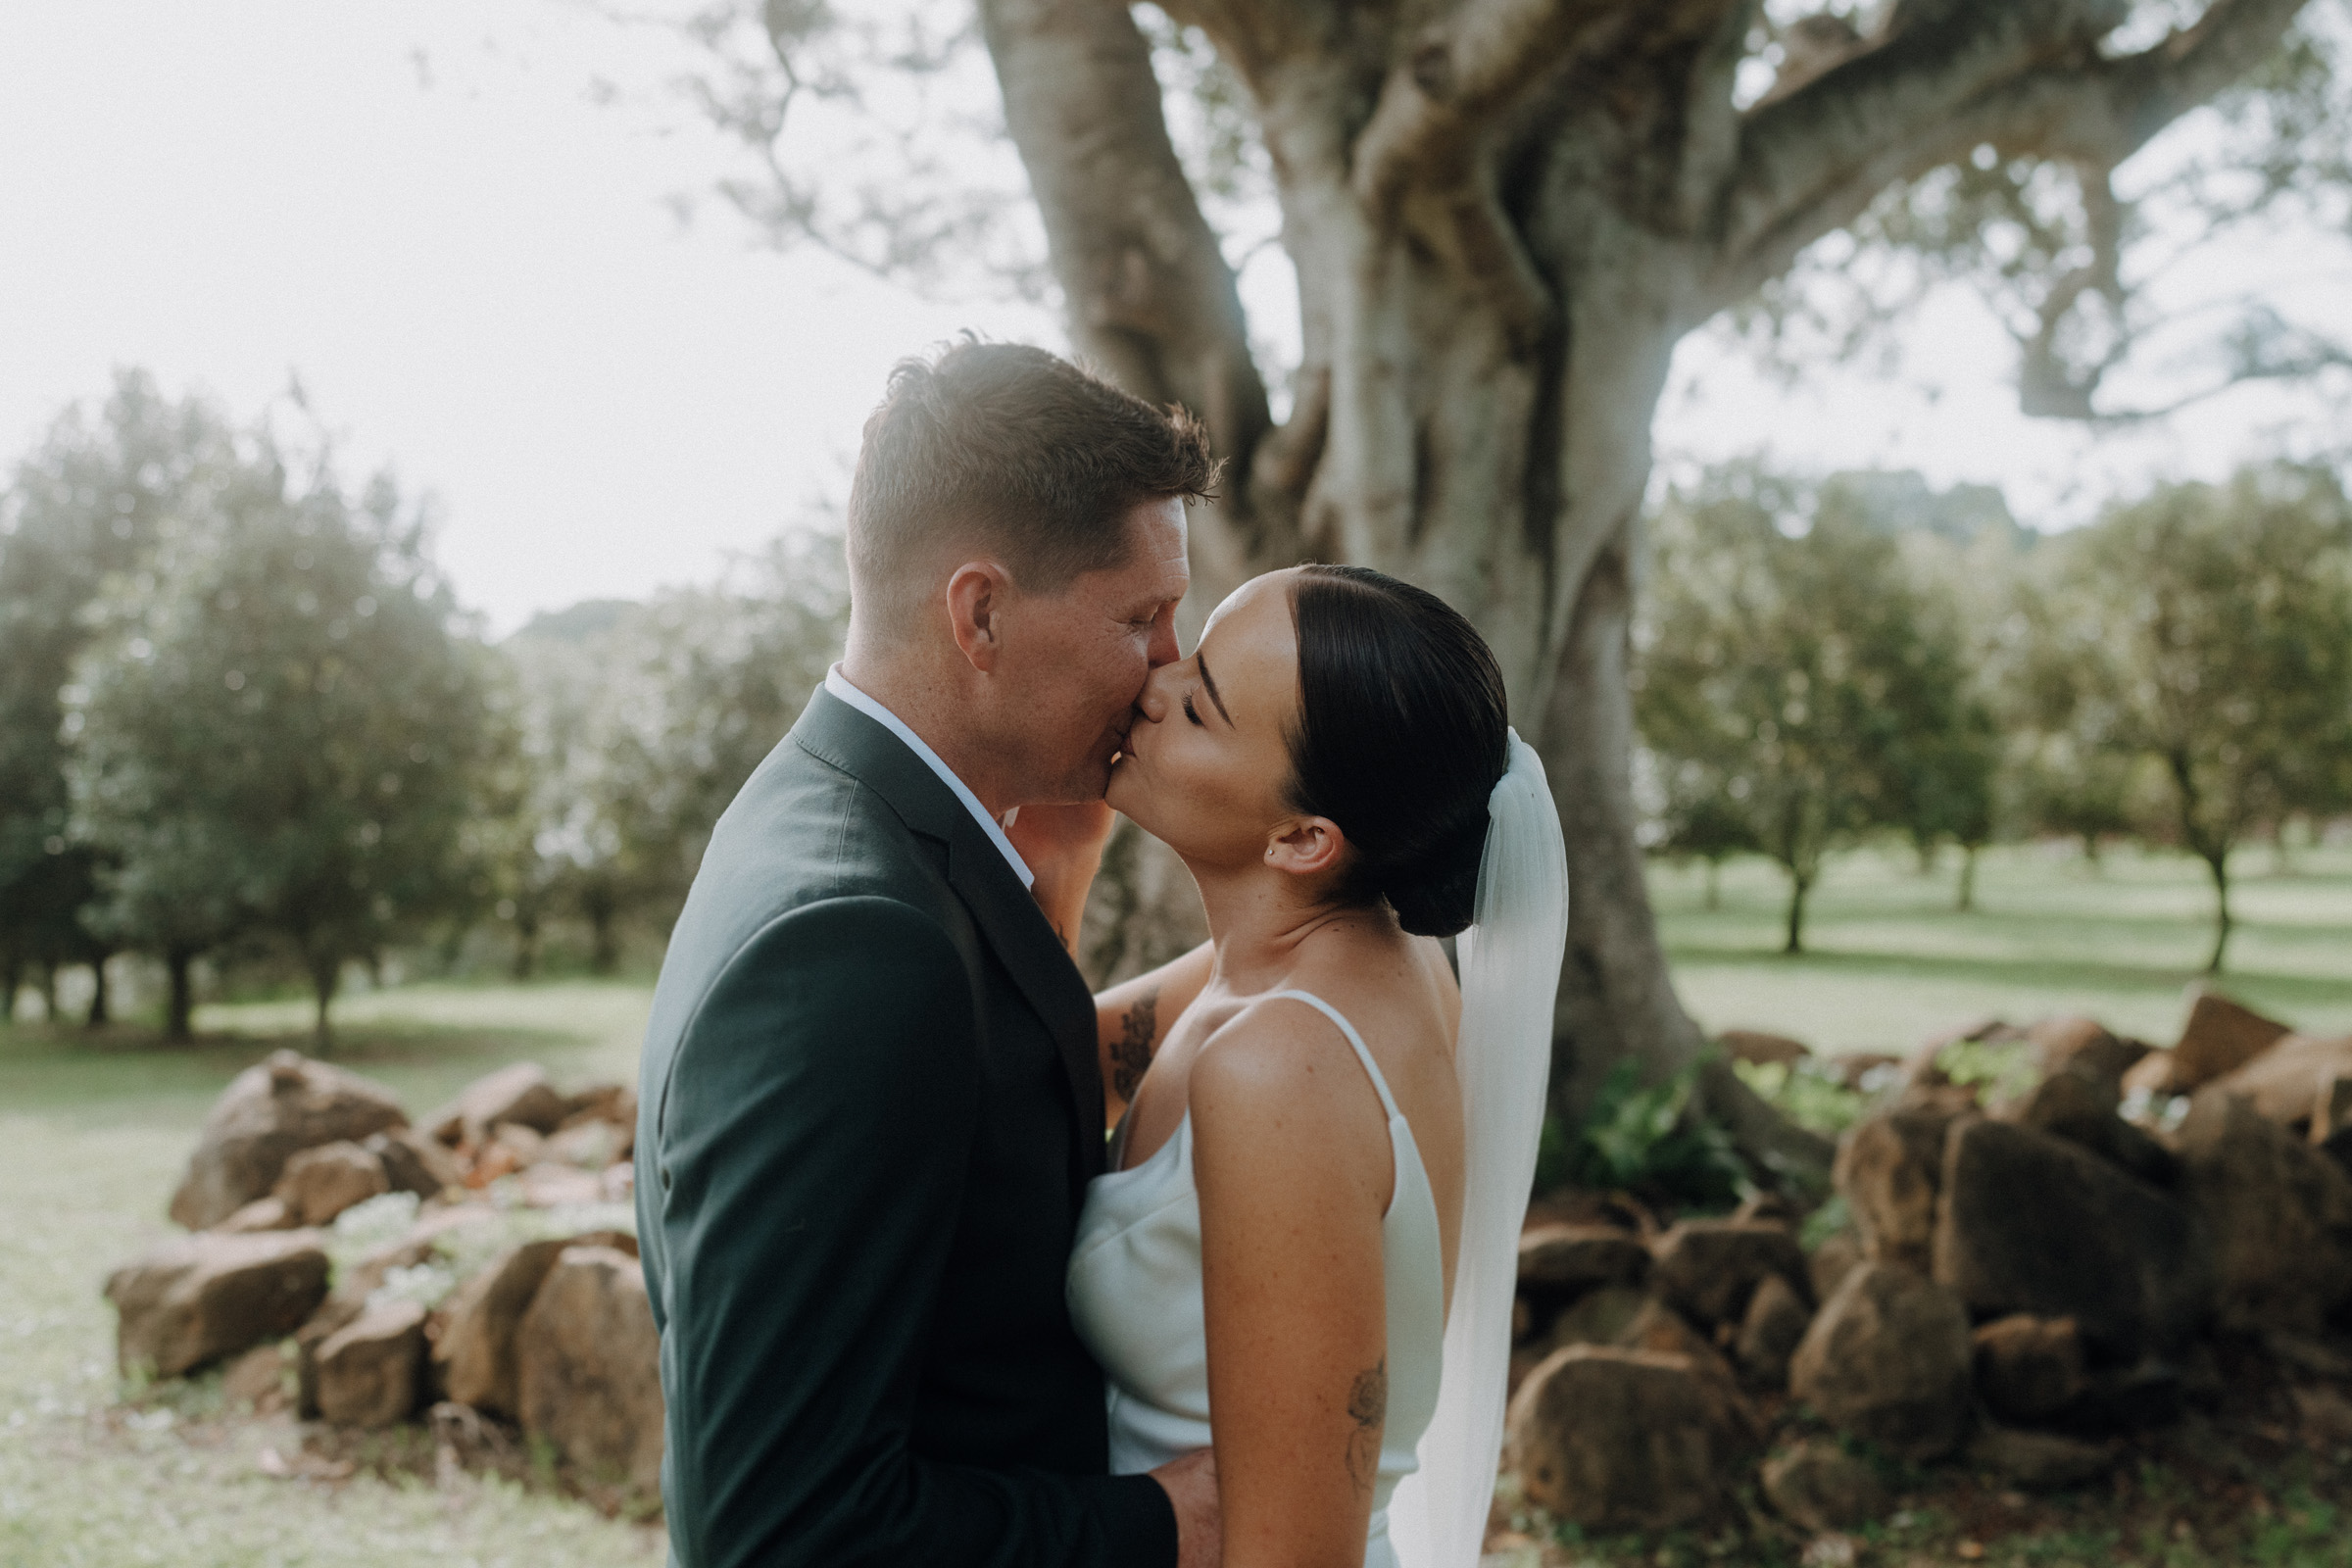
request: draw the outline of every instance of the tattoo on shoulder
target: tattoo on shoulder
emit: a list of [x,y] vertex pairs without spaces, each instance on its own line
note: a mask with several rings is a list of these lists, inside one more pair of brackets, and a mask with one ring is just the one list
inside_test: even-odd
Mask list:
[[1122,1016],[1120,1038],[1110,1049],[1114,1091],[1121,1100],[1131,1101],[1152,1060],[1153,1041],[1157,1032],[1156,1013],[1158,992],[1155,988],[1138,1000]]
[[1346,1408],[1351,1423],[1347,1442],[1347,1463],[1351,1478],[1360,1489],[1370,1492],[1377,1477],[1388,1394],[1385,1357],[1354,1379]]

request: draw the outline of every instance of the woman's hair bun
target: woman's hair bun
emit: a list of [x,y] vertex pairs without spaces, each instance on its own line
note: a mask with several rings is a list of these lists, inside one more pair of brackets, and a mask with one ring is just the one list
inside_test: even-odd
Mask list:
[[1338,823],[1353,852],[1338,892],[1345,903],[1387,902],[1408,933],[1450,936],[1470,924],[1487,828],[1489,797],[1507,766],[1507,705],[1498,664],[1473,626],[1435,594],[1365,567],[1318,565],[1304,568],[1295,582],[1292,605],[1298,637],[1300,694],[1299,722],[1290,738],[1293,807]]

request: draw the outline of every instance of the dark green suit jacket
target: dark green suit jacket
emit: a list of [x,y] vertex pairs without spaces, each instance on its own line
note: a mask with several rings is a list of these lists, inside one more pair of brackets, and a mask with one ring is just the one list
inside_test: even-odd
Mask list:
[[1066,1263],[1086,1184],[1102,1166],[1102,1102],[1092,997],[1037,906],[969,811],[920,759],[883,726],[821,690],[719,820],[664,958],[643,1057],[636,1193],[645,1274],[659,1327],[666,1420],[663,1485],[674,1562],[684,1568],[807,1564],[807,1568],[1173,1568],[1177,1532],[1166,1494],[1149,1477],[1108,1478],[1102,1375],[1070,1328],[1063,1293]]

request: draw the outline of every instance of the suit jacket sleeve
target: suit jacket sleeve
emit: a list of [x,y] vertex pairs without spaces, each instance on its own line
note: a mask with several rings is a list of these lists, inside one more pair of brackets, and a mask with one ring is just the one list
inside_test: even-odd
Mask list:
[[668,1443],[666,1491],[681,1560],[698,1568],[797,1564],[857,1568],[1170,1568],[1176,1557],[1176,1528],[1165,1494],[1148,1477],[1076,1477],[928,1462],[909,1451],[924,1342],[957,1219],[978,1094],[972,989],[957,952],[933,921],[900,902],[863,896],[810,905],[774,920],[730,960],[684,1034],[671,1068],[660,1138]]

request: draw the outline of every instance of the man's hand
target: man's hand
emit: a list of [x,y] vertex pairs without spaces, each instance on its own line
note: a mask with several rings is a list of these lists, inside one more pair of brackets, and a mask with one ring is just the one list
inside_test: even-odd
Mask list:
[[1199,1449],[1149,1472],[1167,1494],[1173,1507],[1179,1531],[1178,1568],[1220,1568],[1222,1554],[1221,1516],[1212,1449]]
[[1081,804],[1022,806],[1004,827],[1007,837],[1035,876],[1033,894],[1067,950],[1075,954],[1084,907],[1116,813],[1101,801]]

